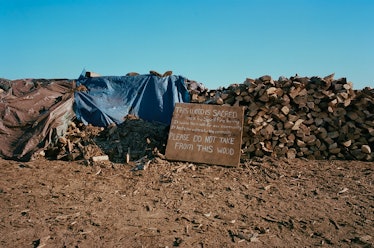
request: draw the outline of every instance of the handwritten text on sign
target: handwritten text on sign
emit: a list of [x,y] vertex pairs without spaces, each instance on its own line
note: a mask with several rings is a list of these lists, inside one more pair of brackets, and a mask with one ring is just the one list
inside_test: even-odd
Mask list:
[[243,107],[238,107],[211,105],[195,104],[177,103],[174,110],[172,121],[170,128],[166,152],[166,158],[173,160],[179,160],[204,163],[226,165],[238,165],[240,157],[241,140],[243,121]]

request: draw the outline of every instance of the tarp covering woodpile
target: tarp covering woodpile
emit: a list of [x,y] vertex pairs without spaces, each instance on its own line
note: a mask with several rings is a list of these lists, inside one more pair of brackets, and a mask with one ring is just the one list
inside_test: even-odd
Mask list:
[[67,127],[70,120],[74,117],[73,107],[73,81],[69,80],[60,80],[28,79],[11,81],[0,78],[0,156],[7,159],[24,160],[29,160],[35,151],[44,148],[58,136],[62,136]]
[[[24,160],[29,160],[36,151],[46,149],[50,151],[53,146],[59,145],[60,138],[64,136],[69,126],[75,118],[85,124],[100,127],[106,127],[112,124],[120,124],[126,120],[126,116],[131,115],[147,121],[166,124],[170,123],[175,102],[189,102],[190,98],[187,88],[186,79],[181,76],[169,75],[165,76],[161,75],[145,74],[147,75],[92,77],[80,76],[76,83],[72,80],[48,80],[44,79],[0,80],[0,143],[0,156],[7,159]],[[68,154],[72,152],[72,148],[67,150]],[[70,143],[69,148],[74,146]]]
[[175,102],[189,102],[190,98],[185,82],[186,79],[181,76],[172,75],[164,77],[150,74],[145,75],[123,76],[89,77],[81,76],[77,82],[77,86],[83,86],[88,90],[75,92],[75,105],[74,109],[78,119],[85,124],[91,123],[92,125],[104,127],[108,126],[113,123],[119,124],[123,122],[125,117],[130,114],[138,117],[144,120],[164,123],[169,124],[173,113]]

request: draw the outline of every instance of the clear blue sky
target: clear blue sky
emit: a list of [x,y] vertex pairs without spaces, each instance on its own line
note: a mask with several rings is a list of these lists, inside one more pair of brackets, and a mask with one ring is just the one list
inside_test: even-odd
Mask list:
[[152,70],[162,72],[170,69],[176,74],[201,82],[210,89],[215,89],[221,86],[225,87],[233,83],[242,83],[247,77],[254,78],[267,74],[276,79],[280,76],[290,77],[296,74],[303,76],[325,76],[335,72],[335,78],[345,77],[353,83],[355,89],[360,89],[366,86],[374,87],[374,0],[368,0],[156,0],[100,0],[0,0],[0,77],[9,79],[28,78],[77,78],[83,69],[97,72],[103,75],[122,75],[132,71],[145,74]]

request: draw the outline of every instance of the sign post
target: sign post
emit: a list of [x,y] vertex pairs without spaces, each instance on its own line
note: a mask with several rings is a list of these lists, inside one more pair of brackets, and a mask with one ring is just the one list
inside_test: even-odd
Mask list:
[[170,128],[166,150],[166,158],[171,160],[188,161],[202,163],[222,165],[236,166],[240,163],[241,147],[241,143],[243,124],[243,117],[244,109],[240,107],[201,104],[181,103],[176,103]]

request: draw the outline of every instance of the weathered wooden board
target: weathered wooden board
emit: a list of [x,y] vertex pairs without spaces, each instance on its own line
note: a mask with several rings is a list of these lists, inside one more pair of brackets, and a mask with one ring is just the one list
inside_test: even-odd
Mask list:
[[177,103],[175,107],[170,128],[166,150],[166,158],[172,160],[187,161],[211,164],[235,166],[239,164],[241,152],[241,141],[243,125],[243,119],[244,111],[243,107],[238,107],[213,105],[182,103]]

